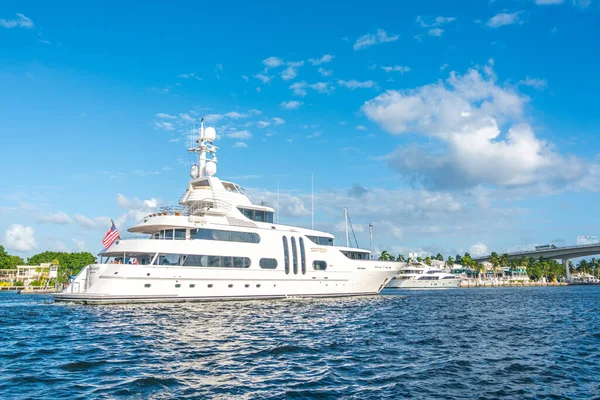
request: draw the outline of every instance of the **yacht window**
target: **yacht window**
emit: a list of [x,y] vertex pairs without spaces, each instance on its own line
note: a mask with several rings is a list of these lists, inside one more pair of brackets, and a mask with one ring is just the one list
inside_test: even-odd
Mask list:
[[293,268],[293,272],[296,276],[298,273],[298,266],[297,253],[297,249],[295,237],[291,237],[292,250]]
[[182,266],[201,267],[212,267],[235,268],[249,268],[251,264],[250,259],[251,258],[245,257],[217,256],[197,255],[186,255]]
[[258,243],[260,242],[260,237],[257,233],[229,231],[208,229],[195,229],[190,231],[190,239],[206,240],[210,240],[231,241],[235,242]]
[[333,246],[333,240],[332,238],[313,236],[307,236],[312,242],[319,245],[328,246]]
[[273,223],[274,221],[274,213],[272,212],[265,212],[266,216],[266,222],[269,223]]
[[158,261],[159,265],[180,265],[181,254],[165,254],[158,257]]
[[167,230],[165,230],[165,240],[172,240],[173,238],[173,230],[171,229]]
[[265,212],[263,211],[256,210],[255,212],[255,216],[254,220],[258,222],[265,222]]
[[299,238],[300,251],[301,255],[301,268],[303,276],[305,273],[306,275],[306,269],[305,250],[303,238]]
[[289,269],[289,252],[287,238],[288,237],[284,236],[282,238],[283,242],[284,254],[284,261],[285,273],[288,274],[289,274],[290,270]]
[[321,270],[323,271],[327,269],[327,263],[324,261],[313,261],[313,266],[314,270]]
[[153,233],[155,234],[150,237],[153,239],[158,240],[159,238],[159,233],[157,232],[155,233]]
[[186,229],[175,229],[175,237],[174,235],[175,240],[185,240],[186,238]]
[[164,230],[160,230],[162,231],[159,231],[159,239],[162,240],[164,239]]
[[272,258],[262,258],[259,263],[260,267],[263,269],[276,269],[277,267],[277,260]]

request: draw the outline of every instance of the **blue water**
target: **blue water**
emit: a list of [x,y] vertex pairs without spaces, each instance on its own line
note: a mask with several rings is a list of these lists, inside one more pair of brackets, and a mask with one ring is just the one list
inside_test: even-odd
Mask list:
[[508,398],[512,399],[555,398],[586,399],[600,396],[600,287],[553,287],[545,288],[499,288],[434,291],[388,291],[379,296],[339,299],[105,306],[54,305],[48,296],[0,294],[0,398],[138,398],[252,398],[276,399],[283,398]]

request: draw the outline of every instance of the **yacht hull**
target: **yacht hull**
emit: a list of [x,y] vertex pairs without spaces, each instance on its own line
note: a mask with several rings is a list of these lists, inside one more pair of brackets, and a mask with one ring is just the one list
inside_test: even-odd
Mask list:
[[431,280],[421,281],[414,279],[407,279],[403,280],[397,279],[393,279],[387,284],[386,288],[411,289],[436,289],[459,288],[462,279],[449,279]]
[[280,270],[238,270],[234,269],[189,267],[98,264],[87,266],[63,292],[54,294],[54,301],[87,304],[143,303],[158,302],[187,302],[299,298],[336,297],[374,295],[380,292],[398,271],[400,266],[393,263],[372,261],[350,262],[359,266],[349,266],[341,271],[309,271],[305,274],[286,274]]

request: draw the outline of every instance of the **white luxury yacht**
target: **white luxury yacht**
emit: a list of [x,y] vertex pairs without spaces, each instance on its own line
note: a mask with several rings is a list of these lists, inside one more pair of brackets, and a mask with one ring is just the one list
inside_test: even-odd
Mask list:
[[253,205],[237,183],[222,181],[215,176],[217,160],[214,142],[216,135],[215,129],[202,124],[196,146],[189,149],[190,153],[198,155],[198,163],[192,167],[189,185],[176,208],[166,208],[146,216],[127,231],[145,235],[138,238],[117,240],[100,254],[100,263],[86,266],[62,292],[54,295],[55,301],[77,302],[87,304],[145,302],[224,300],[367,295],[378,294],[400,269],[401,263],[372,260],[371,251],[333,245],[334,236],[329,233],[303,228],[273,223],[274,209],[263,204]]
[[410,262],[402,267],[395,277],[385,287],[392,288],[415,289],[438,288],[447,288],[458,287],[463,279],[461,277],[448,273],[441,269],[419,262]]

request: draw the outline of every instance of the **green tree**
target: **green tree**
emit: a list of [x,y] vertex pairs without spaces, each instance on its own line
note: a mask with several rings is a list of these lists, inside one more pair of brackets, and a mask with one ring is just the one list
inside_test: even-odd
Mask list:
[[448,256],[446,263],[446,264],[448,267],[452,267],[454,263],[454,260],[452,256]]
[[406,257],[403,254],[399,254],[397,258],[396,257],[396,261],[402,262],[406,262],[407,261]]
[[0,269],[15,269],[17,265],[24,265],[25,263],[21,257],[17,256],[11,255],[5,251],[4,247],[0,245]]
[[462,256],[460,254],[456,254],[455,259],[455,263],[457,264],[464,265],[463,263]]
[[385,250],[381,253],[381,254],[378,260],[383,261],[395,261],[395,258],[390,253]]
[[440,261],[444,261],[444,257],[441,253],[437,253],[437,256],[436,254],[435,259]]
[[430,265],[431,265],[432,261],[431,263],[431,259],[428,255],[426,258],[425,256],[424,262],[425,264]]

